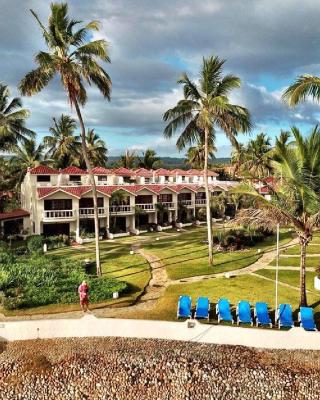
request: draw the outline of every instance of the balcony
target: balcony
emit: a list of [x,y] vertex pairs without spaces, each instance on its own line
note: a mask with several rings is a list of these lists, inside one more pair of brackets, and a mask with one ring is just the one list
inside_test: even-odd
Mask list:
[[191,200],[179,200],[179,203],[182,205],[187,207],[188,208],[193,208],[194,206],[194,202]]
[[134,207],[133,207],[130,205],[120,205],[118,206],[112,205],[109,207],[109,211],[111,215],[118,214],[132,214],[134,211]]
[[153,204],[148,203],[146,204],[137,204],[134,206],[138,207],[143,210],[147,212],[149,211],[150,212],[154,212],[155,210],[155,205]]
[[169,210],[176,209],[176,203],[172,202],[162,202],[163,205]]
[[195,201],[195,205],[198,206],[205,206],[206,204],[206,199],[196,199]]
[[[94,208],[80,208],[79,211],[79,217],[82,218],[89,218],[94,216]],[[107,209],[103,208],[98,208],[98,216],[99,216],[103,217],[107,215]]]
[[65,220],[70,220],[74,219],[76,215],[75,210],[48,210],[43,212],[43,220],[46,221]]

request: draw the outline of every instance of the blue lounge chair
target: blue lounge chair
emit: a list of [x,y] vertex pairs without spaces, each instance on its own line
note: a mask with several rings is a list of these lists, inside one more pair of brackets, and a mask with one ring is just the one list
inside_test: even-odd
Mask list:
[[226,299],[219,299],[217,304],[216,307],[216,311],[218,318],[218,323],[220,323],[220,321],[225,321],[234,323],[230,308],[230,304],[228,300]]
[[250,305],[248,301],[239,301],[237,308],[237,324],[244,323],[253,325],[253,322],[251,314],[251,309]]
[[277,312],[277,318],[279,330],[281,327],[285,327],[289,328],[294,327],[294,324],[292,314],[292,308],[290,304],[280,304],[278,309]]
[[316,325],[314,319],[313,309],[309,307],[300,307],[299,318],[301,328],[302,326],[305,330],[310,331],[317,331]]
[[206,297],[199,297],[197,300],[195,315],[195,318],[201,318],[209,320],[209,316],[210,306],[209,299]]
[[272,322],[269,315],[267,303],[263,302],[257,302],[255,305],[254,312],[254,316],[256,320],[256,326],[263,325],[269,325],[271,329],[272,327]]
[[181,296],[179,297],[177,313],[177,318],[191,318],[191,297],[187,296]]

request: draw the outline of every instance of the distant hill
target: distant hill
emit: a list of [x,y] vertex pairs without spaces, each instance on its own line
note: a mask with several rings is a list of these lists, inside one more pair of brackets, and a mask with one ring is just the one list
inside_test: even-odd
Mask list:
[[[183,169],[187,169],[190,167],[189,166],[185,164],[185,162],[184,158],[174,157],[160,157],[164,168],[171,169],[179,168]],[[214,165],[221,165],[230,163],[230,158],[215,158],[213,162]],[[108,166],[112,166],[119,161],[120,157],[118,156],[110,156],[108,159]]]

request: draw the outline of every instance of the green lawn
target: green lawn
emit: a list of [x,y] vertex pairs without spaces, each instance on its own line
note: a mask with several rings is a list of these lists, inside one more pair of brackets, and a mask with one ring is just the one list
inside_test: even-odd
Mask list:
[[[263,242],[258,244],[255,248],[239,251],[214,254],[214,266],[208,266],[207,259],[207,246],[204,242],[206,239],[206,228],[197,228],[199,229],[184,233],[177,237],[160,238],[160,240],[147,243],[143,246],[146,250],[158,256],[166,268],[169,278],[175,280],[193,276],[206,275],[234,270],[246,267],[259,259],[262,254],[257,252],[259,248],[262,252],[267,251],[274,247],[275,241],[275,237],[269,237]],[[292,237],[290,232],[281,232],[281,245],[288,243]]]
[[[103,276],[111,276],[128,283],[129,288],[128,293],[125,299],[130,303],[138,297],[144,289],[151,277],[150,267],[146,260],[138,254],[130,255],[131,246],[130,242],[123,244],[116,241],[112,242],[102,241],[100,245],[102,272]],[[68,247],[52,251],[51,254],[67,257],[71,257],[83,260],[87,258],[94,261],[95,257],[95,249],[93,243],[80,248]]]
[[[297,245],[281,251],[281,254],[286,255],[300,255],[300,247],[301,246]],[[307,254],[320,254],[320,243],[318,244],[312,242],[307,248]]]
[[[298,256],[296,257],[280,257],[279,260],[279,266],[286,267],[299,267],[300,265],[300,257]],[[312,268],[316,268],[320,263],[320,257],[307,257],[306,262],[306,266]],[[275,266],[276,264],[276,259],[274,259],[270,264],[271,266]]]
[[[239,300],[248,300],[252,305],[258,301],[266,301],[272,310],[275,303],[275,288],[274,283],[259,278],[251,275],[242,275],[231,279],[221,278],[210,279],[194,283],[185,283],[169,286],[164,295],[158,302],[156,306],[152,312],[148,314],[148,318],[156,319],[171,320],[176,319],[177,302],[180,295],[188,295],[192,297],[192,304],[194,305],[198,296],[208,296],[210,300],[212,310],[215,308],[215,304],[220,297],[228,298],[232,304],[234,310],[236,305]],[[284,303],[290,303],[295,311],[298,311],[299,301],[299,291],[288,288],[279,291],[279,302]],[[317,317],[319,317],[320,307],[319,295],[309,294],[308,297],[309,304],[313,306],[318,313]],[[216,319],[215,311],[211,311],[211,318]]]
[[[298,271],[293,271],[279,270],[279,281],[282,282],[289,284],[293,286],[299,287],[299,282],[300,272]],[[307,289],[313,291],[317,292],[314,288],[314,279],[315,273],[313,272],[306,272],[306,285]],[[276,271],[274,270],[263,269],[256,272],[258,274],[266,277],[275,280],[276,276]],[[282,290],[286,290],[286,288],[282,288],[284,289],[279,289]],[[320,296],[320,291],[319,294]]]

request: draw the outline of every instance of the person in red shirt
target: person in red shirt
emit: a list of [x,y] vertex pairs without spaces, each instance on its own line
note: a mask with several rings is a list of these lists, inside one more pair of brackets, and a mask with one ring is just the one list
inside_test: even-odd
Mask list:
[[79,287],[78,288],[78,292],[80,300],[80,305],[83,312],[85,312],[89,310],[89,287],[86,281],[83,281]]

